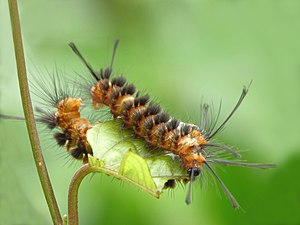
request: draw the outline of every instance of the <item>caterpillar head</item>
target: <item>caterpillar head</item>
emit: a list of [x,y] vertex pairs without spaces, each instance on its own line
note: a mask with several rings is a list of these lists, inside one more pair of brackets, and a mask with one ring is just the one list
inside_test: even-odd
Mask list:
[[201,174],[201,167],[200,167],[203,162],[199,163],[199,162],[195,160],[193,161],[194,165],[194,166],[187,169],[187,171],[189,178],[190,182],[189,187],[185,201],[188,206],[191,203],[192,189],[193,182],[195,181],[195,178]]

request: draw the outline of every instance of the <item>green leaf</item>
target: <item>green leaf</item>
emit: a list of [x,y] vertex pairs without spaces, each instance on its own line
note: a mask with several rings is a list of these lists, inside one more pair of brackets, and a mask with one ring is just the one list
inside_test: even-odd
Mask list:
[[130,151],[128,151],[125,155],[123,159],[119,170],[119,174],[124,176],[133,181],[135,185],[139,186],[142,190],[149,191],[152,195],[156,196],[159,194],[156,186],[151,176],[148,166],[146,162],[143,158],[136,154]]
[[163,190],[165,183],[169,180],[174,180],[179,181],[188,179],[186,171],[182,168],[180,159],[176,156],[172,154],[168,154],[164,151],[160,149],[154,149],[148,146],[146,142],[141,138],[137,138],[132,129],[128,129],[122,128],[122,121],[118,119],[104,122],[100,122],[87,132],[87,138],[93,150],[93,156],[89,156],[89,164],[98,172],[102,172],[115,177],[129,182],[155,197],[159,198],[160,194]]

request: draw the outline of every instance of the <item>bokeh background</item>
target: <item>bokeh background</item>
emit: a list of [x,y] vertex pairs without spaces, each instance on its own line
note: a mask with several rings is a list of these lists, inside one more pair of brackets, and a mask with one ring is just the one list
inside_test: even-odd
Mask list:
[[[87,71],[66,44],[73,40],[95,68],[107,66],[110,61],[114,39],[121,38],[114,66],[115,72],[122,73],[140,89],[148,92],[171,114],[187,121],[198,121],[201,101],[213,102],[216,108],[222,98],[221,120],[227,115],[237,101],[243,85],[247,85],[253,80],[249,94],[222,134],[218,136],[219,140],[245,152],[242,158],[252,162],[272,162],[279,166],[275,169],[265,171],[228,167],[218,172],[244,209],[235,211],[227,199],[214,188],[203,189],[195,186],[192,206],[186,206],[184,202],[186,188],[179,187],[174,191],[166,191],[159,201],[130,185],[99,174],[86,178],[79,189],[79,214],[80,224],[149,224],[262,225],[300,225],[300,142],[299,138],[300,130],[300,2],[296,0],[211,0],[189,1],[90,1],[41,1],[28,0],[19,2],[20,14],[28,69],[33,73],[39,68],[52,70],[56,65],[70,74]],[[24,123],[19,121],[0,121],[0,224],[52,224],[36,172]],[[0,113],[23,116],[18,86],[7,1],[0,1]],[[62,215],[67,212],[67,189],[72,176],[81,164],[65,157],[65,153],[53,146],[50,135],[43,136],[43,151]]]

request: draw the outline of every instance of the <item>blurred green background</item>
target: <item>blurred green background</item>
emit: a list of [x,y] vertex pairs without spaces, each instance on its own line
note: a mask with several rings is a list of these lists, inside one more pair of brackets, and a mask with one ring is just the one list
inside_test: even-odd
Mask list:
[[[79,200],[79,214],[80,224],[149,224],[262,225],[300,225],[300,142],[299,138],[300,130],[300,0],[212,0],[190,1],[56,1],[40,1],[26,0],[19,3],[26,58],[29,71],[35,74],[36,67],[52,69],[56,65],[71,74],[87,71],[67,45],[71,41],[75,42],[92,65],[97,68],[107,66],[110,61],[113,43],[116,38],[121,39],[114,66],[116,72],[125,74],[128,80],[135,83],[139,90],[145,90],[171,114],[186,121],[198,120],[201,101],[214,102],[216,108],[221,98],[223,102],[221,119],[227,115],[239,97],[242,87],[253,80],[248,96],[225,130],[218,138],[222,142],[241,150],[246,150],[242,157],[252,162],[271,162],[279,165],[276,169],[265,171],[241,168],[226,168],[218,172],[244,209],[235,211],[227,199],[214,188],[203,190],[195,185],[192,205],[186,206],[184,202],[186,188],[179,187],[174,191],[166,191],[159,201],[129,185],[100,174],[86,178],[80,187]],[[0,121],[0,224],[52,224],[36,172],[24,123],[13,121]],[[23,116],[18,86],[7,1],[0,1],[0,113]],[[72,175],[81,164],[72,160],[60,149],[54,148],[49,136],[43,138],[44,155],[62,215],[67,212],[67,191]]]

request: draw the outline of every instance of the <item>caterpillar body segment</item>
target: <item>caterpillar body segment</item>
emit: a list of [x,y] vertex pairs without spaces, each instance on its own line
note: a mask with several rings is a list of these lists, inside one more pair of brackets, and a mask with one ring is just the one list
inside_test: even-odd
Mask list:
[[86,134],[89,129],[93,127],[89,120],[82,118],[80,112],[83,99],[74,97],[75,95],[68,88],[63,86],[62,82],[63,82],[61,75],[57,72],[52,74],[49,80],[36,79],[37,85],[33,85],[33,94],[39,97],[43,96],[44,104],[47,108],[36,107],[36,114],[37,112],[36,120],[40,123],[45,124],[47,128],[54,132],[53,136],[59,146],[64,146],[69,153],[75,158],[87,162],[87,155],[93,153],[87,139]]

